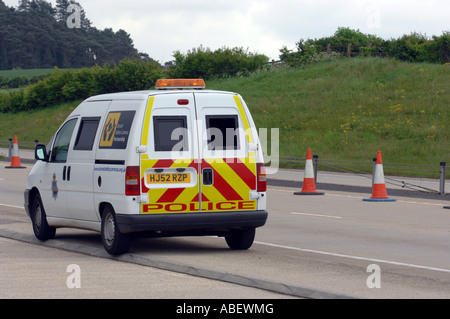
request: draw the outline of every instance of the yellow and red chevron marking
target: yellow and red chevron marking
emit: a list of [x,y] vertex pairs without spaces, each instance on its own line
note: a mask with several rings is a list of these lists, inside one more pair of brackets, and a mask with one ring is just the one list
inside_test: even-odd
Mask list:
[[205,168],[212,168],[214,172],[213,179],[215,183],[211,186],[206,186],[202,187],[202,193],[213,201],[223,201],[244,200],[249,198],[249,191],[256,189],[256,169],[251,166],[244,163],[245,159],[211,159],[202,161],[202,170]]
[[[256,165],[247,158],[240,159],[215,159],[203,160],[201,164],[201,171],[206,168],[213,168],[213,185],[207,186],[201,185],[201,200],[200,202],[199,182],[202,180],[197,173],[197,183],[195,187],[187,188],[174,188],[152,189],[146,188],[142,179],[142,192],[149,194],[149,203],[142,205],[141,209],[142,213],[181,213],[207,211],[219,211],[252,210],[256,210],[256,201],[249,199],[250,191],[256,189]],[[141,164],[141,176],[144,176],[144,171],[150,168],[173,168],[190,167],[194,168],[198,171],[199,164],[197,160],[188,161],[158,160],[143,160]]]

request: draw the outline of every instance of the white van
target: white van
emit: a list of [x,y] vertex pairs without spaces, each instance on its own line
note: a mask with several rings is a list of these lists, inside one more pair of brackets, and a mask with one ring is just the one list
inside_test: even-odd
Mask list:
[[43,241],[53,238],[57,228],[68,227],[100,231],[105,250],[114,256],[128,251],[133,236],[161,237],[172,236],[198,236],[211,235],[224,237],[230,249],[248,249],[253,244],[256,228],[264,225],[267,219],[266,202],[266,178],[263,156],[256,128],[245,102],[239,94],[205,89],[204,80],[158,80],[155,90],[109,94],[91,97],[80,104],[65,121],[47,146],[38,144],[35,152],[36,162],[28,177],[25,193],[25,208],[31,219],[36,237]]

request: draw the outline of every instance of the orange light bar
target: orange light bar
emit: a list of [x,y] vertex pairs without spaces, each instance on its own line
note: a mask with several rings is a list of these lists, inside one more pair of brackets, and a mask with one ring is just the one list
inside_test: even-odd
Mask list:
[[160,89],[176,88],[185,89],[204,89],[205,87],[205,83],[203,79],[159,79],[156,83],[155,88]]

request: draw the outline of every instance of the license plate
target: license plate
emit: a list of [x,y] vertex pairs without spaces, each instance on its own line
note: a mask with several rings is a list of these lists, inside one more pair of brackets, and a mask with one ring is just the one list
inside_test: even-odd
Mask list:
[[186,173],[158,173],[156,174],[147,174],[147,184],[164,184],[168,183],[173,184],[182,183],[182,184],[191,182],[190,174]]

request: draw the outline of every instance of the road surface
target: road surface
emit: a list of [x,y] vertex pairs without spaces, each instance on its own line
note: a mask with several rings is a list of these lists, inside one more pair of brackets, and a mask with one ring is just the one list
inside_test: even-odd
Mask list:
[[[257,230],[256,241],[249,251],[230,251],[223,238],[205,237],[142,239],[134,241],[129,253],[117,258],[109,257],[104,251],[98,234],[81,230],[67,229],[58,230],[56,238],[43,244],[34,239],[30,223],[23,208],[23,190],[28,170],[7,170],[0,166],[0,235],[2,288],[7,283],[15,294],[41,291],[50,283],[59,282],[62,297],[74,297],[65,285],[68,274],[65,267],[73,264],[80,265],[85,284],[78,291],[80,295],[97,297],[94,290],[109,289],[97,270],[103,267],[111,267],[111,274],[119,267],[133,267],[136,275],[160,276],[160,272],[171,271],[165,276],[183,276],[172,278],[176,282],[195,280],[206,280],[197,284],[206,289],[187,289],[185,284],[169,284],[161,295],[141,294],[145,298],[185,297],[203,298],[201,292],[205,292],[207,298],[286,298],[450,298],[450,211],[442,208],[449,203],[445,200],[398,197],[394,203],[371,203],[362,201],[371,194],[328,191],[322,196],[293,196],[294,188],[269,186],[268,195],[269,219],[266,226]],[[35,285],[32,290],[23,284],[23,276],[16,270],[28,266],[27,278]],[[40,281],[42,272],[32,272],[33,263],[48,269],[48,281]],[[132,282],[128,276],[114,279],[125,285]],[[103,280],[90,286],[90,280],[100,276]],[[47,252],[53,257],[45,260],[37,258]],[[61,269],[56,273],[52,273],[53,266]],[[217,281],[224,285],[216,289]],[[117,291],[113,296],[122,297]]]

